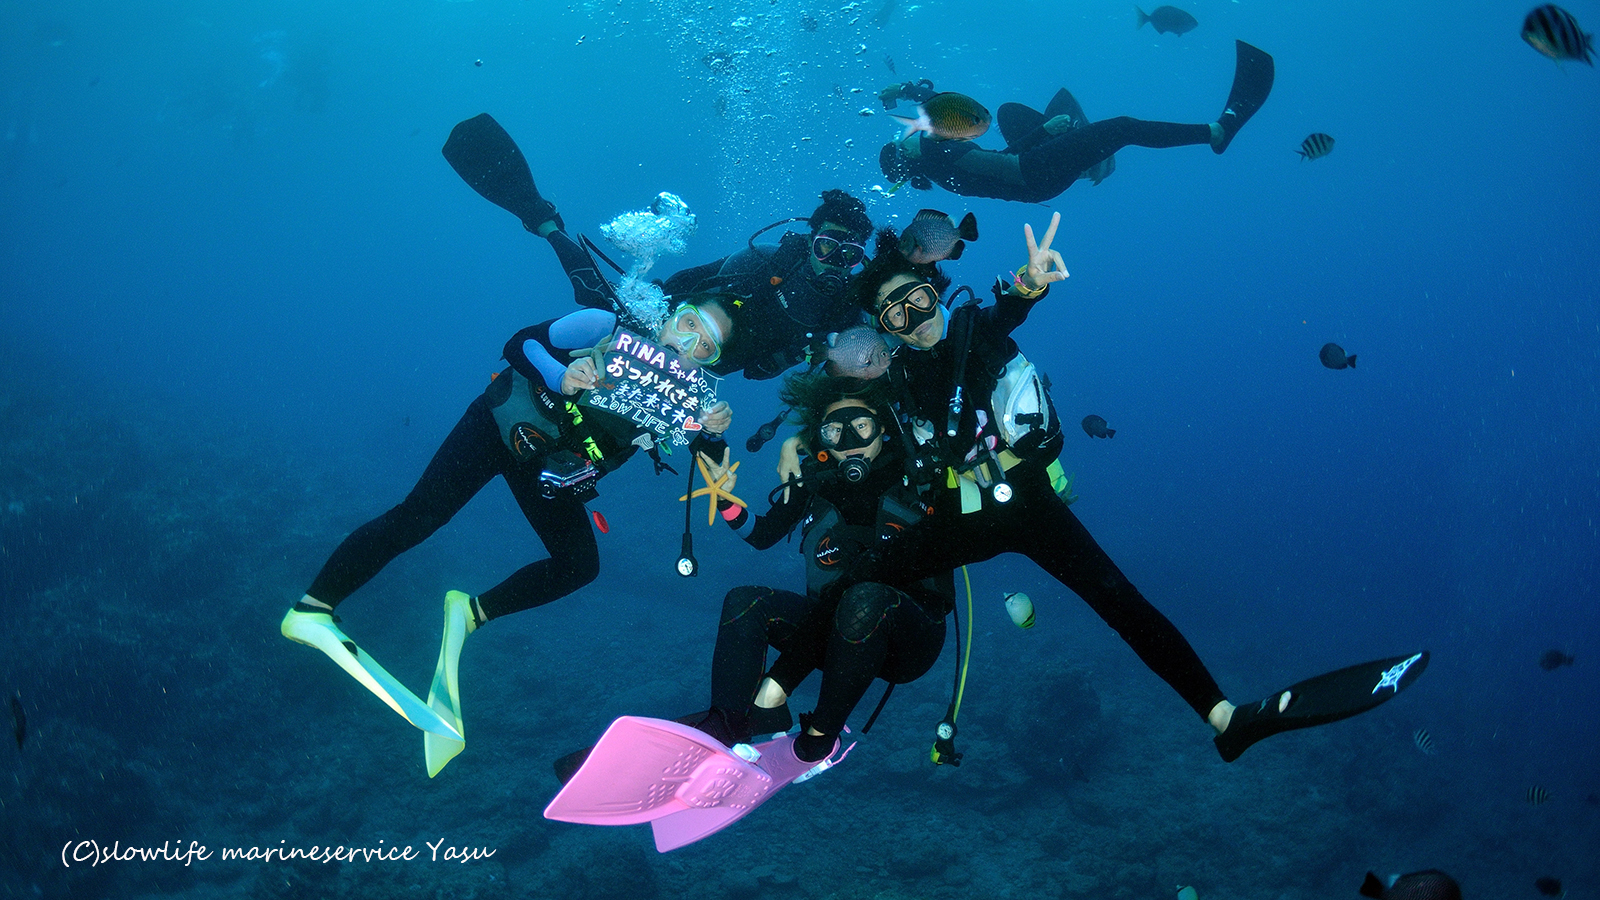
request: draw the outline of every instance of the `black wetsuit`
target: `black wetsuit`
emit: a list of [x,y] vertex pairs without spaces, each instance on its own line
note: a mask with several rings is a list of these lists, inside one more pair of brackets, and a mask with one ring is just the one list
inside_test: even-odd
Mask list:
[[[887,534],[922,516],[925,510],[900,484],[901,463],[886,453],[861,484],[828,483],[814,493],[799,487],[762,517],[742,515],[731,523],[751,545],[763,550],[783,540],[797,525],[805,532],[800,545],[807,562],[808,590],[806,594],[759,586],[738,587],[726,594],[713,663],[712,703],[733,727],[732,741],[749,740],[752,702],[763,676],[771,677],[789,694],[815,669],[824,671],[817,708],[806,722],[825,735],[837,735],[875,677],[897,684],[915,681],[938,660],[945,638],[945,617],[951,608],[954,587],[949,568],[901,589],[870,581],[854,585],[831,603],[818,599],[822,588]],[[770,645],[782,653],[770,672],[766,668],[766,648]]]
[[[485,617],[493,618],[548,603],[590,583],[599,573],[599,558],[594,534],[583,502],[566,496],[543,497],[539,480],[546,461],[542,456],[523,461],[512,456],[492,409],[511,379],[510,369],[472,401],[405,500],[353,532],[336,548],[306,593],[335,607],[396,557],[425,540],[448,521],[496,475],[503,476],[521,510],[551,555],[525,566],[476,598]],[[607,314],[586,310],[522,330],[507,343],[504,356],[514,372],[542,387],[555,360],[566,359],[568,350],[594,345],[590,335],[609,334],[616,321]],[[586,438],[594,440],[603,455],[598,467],[605,473],[621,465],[639,448],[630,442],[639,432],[630,422],[600,410],[584,409],[582,426],[563,421],[557,448],[584,455]],[[567,339],[554,343],[550,335],[553,327]],[[568,320],[577,320],[583,328],[561,328]]]
[[[1134,650],[1143,662],[1174,689],[1203,718],[1225,696],[1181,632],[1135,588],[1056,493],[1046,470],[1059,448],[1058,443],[1017,463],[1005,473],[1015,497],[1002,505],[984,490],[980,510],[962,514],[958,490],[939,490],[934,514],[882,547],[879,563],[861,577],[898,584],[952,567],[984,561],[1005,552],[1022,553],[1079,596]],[[966,406],[954,441],[933,446],[942,464],[966,462],[977,447],[1005,446],[996,434],[989,399],[998,369],[1018,351],[1010,335],[1035,303],[1005,291],[993,305],[976,311],[966,372]],[[928,351],[903,346],[895,355],[890,377],[897,378],[903,413],[932,424],[932,431],[942,438],[954,384],[960,339],[948,336]],[[959,336],[971,306],[952,314],[946,334]]]
[[1080,175],[1126,146],[1161,148],[1211,143],[1211,126],[1148,121],[1124,116],[1089,123],[1052,136],[1041,129],[1004,151],[985,150],[972,141],[936,141],[923,136],[919,142],[920,154],[916,159],[900,154],[896,164],[906,176],[921,175],[957,194],[1025,202],[1045,202],[1066,190]]

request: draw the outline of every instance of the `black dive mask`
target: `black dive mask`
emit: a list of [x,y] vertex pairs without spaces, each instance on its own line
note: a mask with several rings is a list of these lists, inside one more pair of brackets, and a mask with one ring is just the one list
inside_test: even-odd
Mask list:
[[939,309],[939,295],[933,285],[928,283],[909,283],[896,288],[887,295],[880,305],[878,320],[882,328],[889,333],[899,335],[909,334],[936,315]]
[[820,442],[827,448],[837,453],[869,447],[883,435],[883,428],[876,414],[871,410],[861,406],[846,406],[835,410],[824,417],[818,428]]

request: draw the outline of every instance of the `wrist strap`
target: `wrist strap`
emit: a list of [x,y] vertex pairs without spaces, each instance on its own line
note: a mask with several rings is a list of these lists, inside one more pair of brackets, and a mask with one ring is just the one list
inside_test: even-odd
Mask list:
[[1034,299],[1042,295],[1047,290],[1048,285],[1035,289],[1027,287],[1023,279],[1023,274],[1028,269],[1025,265],[1016,270],[1013,281],[1014,291],[1025,299]]

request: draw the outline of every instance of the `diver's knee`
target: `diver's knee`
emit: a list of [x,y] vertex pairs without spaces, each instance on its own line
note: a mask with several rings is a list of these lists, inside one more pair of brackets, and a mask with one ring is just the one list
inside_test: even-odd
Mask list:
[[770,589],[759,586],[739,586],[728,591],[724,599],[722,611],[722,621],[730,621],[737,618],[750,610],[765,596],[770,593]]

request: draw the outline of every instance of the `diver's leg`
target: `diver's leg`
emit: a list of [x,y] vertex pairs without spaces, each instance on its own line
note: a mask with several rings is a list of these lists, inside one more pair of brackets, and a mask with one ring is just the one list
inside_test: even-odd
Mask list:
[[1062,191],[1083,172],[1127,146],[1162,148],[1193,145],[1209,145],[1213,139],[1212,126],[1203,124],[1194,125],[1142,120],[1126,117],[1116,117],[1083,125],[1057,135],[1020,155],[1021,175],[1027,183],[1042,190],[1060,185]]
[[748,709],[764,682],[766,650],[769,645],[784,651],[799,651],[792,641],[817,601],[804,595],[762,586],[743,586],[732,589],[725,597],[713,658],[712,675],[712,705],[729,711],[742,713]]
[[900,604],[915,605],[904,593],[881,583],[867,582],[848,588],[840,599],[834,618],[834,629],[830,637],[816,711],[803,719],[807,729],[796,741],[796,755],[803,760],[819,760],[832,749],[850,714],[882,671],[893,641],[895,610]]
[[588,250],[564,231],[552,229],[549,234],[540,233],[548,240],[573,288],[575,302],[581,306],[609,310],[616,310],[614,288],[598,269],[596,262]]
[[546,604],[565,596],[592,582],[599,573],[600,563],[596,541],[586,508],[582,502],[569,497],[544,498],[539,489],[539,469],[535,464],[516,462],[506,450],[504,475],[516,501],[550,555],[525,566],[478,597],[478,601],[484,621]]
[[307,598],[332,609],[377,574],[390,560],[417,545],[445,524],[499,471],[501,455],[509,457],[484,397],[476,398],[436,452],[416,485],[401,503],[351,533],[332,554],[307,591]]
[[1133,586],[1068,507],[1052,490],[1046,473],[1021,466],[1011,472],[1018,518],[1010,530],[1019,539],[1016,548],[1081,597],[1135,652],[1144,663],[1178,693],[1203,718],[1208,720],[1225,696],[1205,666],[1180,631]]

